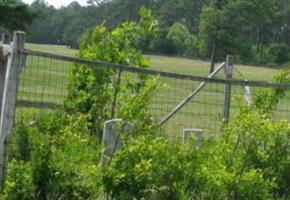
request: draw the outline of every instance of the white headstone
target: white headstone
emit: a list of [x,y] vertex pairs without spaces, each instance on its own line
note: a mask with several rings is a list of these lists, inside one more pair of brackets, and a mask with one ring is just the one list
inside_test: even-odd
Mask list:
[[193,135],[195,138],[194,146],[197,148],[199,148],[201,145],[202,140],[203,136],[203,131],[204,130],[200,129],[186,128],[188,129],[184,129],[183,134],[183,143],[187,143],[191,135]]
[[101,159],[101,164],[102,166],[107,163],[120,148],[122,148],[121,135],[122,133],[126,133],[130,134],[130,133],[133,128],[131,124],[127,122],[123,122],[123,120],[121,119],[111,119],[113,120],[106,121],[104,124],[103,135],[102,140],[102,144],[104,148],[104,151],[102,152]]

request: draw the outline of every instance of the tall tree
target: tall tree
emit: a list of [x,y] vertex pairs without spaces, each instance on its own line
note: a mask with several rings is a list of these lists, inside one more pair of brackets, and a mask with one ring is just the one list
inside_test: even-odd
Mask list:
[[42,0],[38,0],[31,5],[31,9],[36,12],[40,13],[40,17],[35,20],[31,25],[28,36],[28,42],[40,43],[59,44],[63,44],[71,46],[78,48],[80,37],[86,30],[95,25],[102,22],[102,17],[100,17],[101,12],[98,12],[98,8],[94,6],[85,7],[81,7],[77,2],[73,2],[66,7],[63,7],[59,9],[55,9],[53,6],[49,6]]
[[200,35],[202,46],[208,56],[209,49],[211,49],[210,53],[211,61],[210,71],[213,71],[214,64],[217,60],[224,59],[226,54],[233,54],[239,57],[245,57],[250,53],[251,41],[249,37],[254,35],[256,39],[253,43],[257,45],[257,52],[259,56],[258,61],[259,63],[262,58],[263,46],[265,42],[265,35],[267,26],[271,24],[271,21],[274,17],[276,9],[275,4],[275,0],[214,0],[208,5],[204,6],[201,16],[200,25]]
[[29,24],[32,23],[33,20],[36,16],[36,14],[32,12],[31,11],[28,6],[20,1],[16,0],[0,0],[0,26],[12,31],[19,29],[20,30],[25,30],[27,29]]
[[277,9],[276,4],[277,0],[229,0],[228,10],[232,13],[238,13],[239,15],[240,22],[243,28],[247,34],[254,33],[255,37],[255,41],[258,58],[257,63],[261,64],[263,53],[263,49],[266,42],[266,35],[269,27],[275,18],[275,16],[277,13]]
[[211,62],[210,67],[210,73],[214,71],[214,65],[216,61],[216,49],[221,47],[220,46],[220,39],[222,38],[221,34],[223,33],[223,26],[225,23],[225,16],[223,10],[221,10],[221,6],[220,5],[215,3],[212,3],[209,5],[204,6],[202,10],[199,28],[199,33],[201,40],[201,51],[203,51],[206,55],[209,49],[211,49],[210,54],[210,58]]

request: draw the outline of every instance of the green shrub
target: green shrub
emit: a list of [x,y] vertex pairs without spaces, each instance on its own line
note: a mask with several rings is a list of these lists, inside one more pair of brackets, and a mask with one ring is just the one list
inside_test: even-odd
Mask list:
[[[121,76],[123,81],[120,85],[115,83],[114,79],[118,72],[114,70],[98,68],[84,65],[77,65],[72,68],[69,78],[68,96],[65,103],[66,113],[58,114],[54,112],[33,113],[24,115],[16,128],[14,140],[16,144],[13,148],[17,160],[24,160],[31,168],[29,186],[34,189],[32,193],[36,199],[98,199],[102,186],[98,166],[100,150],[99,140],[93,132],[101,136],[102,127],[105,120],[115,117],[134,123],[134,133],[153,132],[154,124],[147,112],[147,107],[157,86],[156,80],[140,74],[136,76],[127,74]],[[83,37],[79,57],[117,63],[125,65],[134,65],[145,68],[149,66],[148,60],[134,46],[139,38],[154,32],[155,23],[149,10],[141,9],[141,18],[139,23],[125,23],[111,32],[102,26],[97,27],[89,32]],[[119,99],[113,106],[114,97]],[[112,109],[114,105],[116,109],[114,113]]]
[[[135,134],[130,137],[123,138],[124,146],[102,170],[98,166],[101,149],[98,140],[95,136],[88,134],[86,115],[80,115],[75,122],[75,117],[61,113],[47,112],[29,114],[18,122],[13,137],[13,158],[9,165],[6,188],[2,191],[1,197],[9,200],[16,199],[96,199],[102,196],[103,189],[108,196],[114,199],[263,199],[288,198],[290,194],[290,183],[289,179],[290,167],[290,152],[289,148],[290,132],[288,124],[286,120],[276,121],[271,118],[280,99],[284,97],[285,89],[278,89],[268,92],[264,91],[259,93],[251,107],[245,107],[225,129],[223,135],[218,137],[204,140],[200,149],[193,148],[194,141],[187,144],[155,137],[155,127],[150,125],[150,119],[143,119],[146,114],[146,106],[150,100],[150,96],[156,87],[155,81],[151,79],[144,84],[139,94],[131,97],[121,96],[122,102],[126,102],[119,111],[123,116],[136,124]],[[288,72],[279,74],[276,78],[276,82],[282,83],[288,81]],[[147,128],[142,127],[146,120],[149,121]],[[127,89],[122,86],[120,90]],[[143,121],[138,125],[137,121]]]
[[83,133],[78,133],[72,132],[69,127],[63,134],[56,138],[56,142],[53,147],[53,152],[51,160],[50,165],[53,170],[53,175],[49,178],[51,179],[49,195],[50,199],[96,199],[100,193],[101,188],[98,164],[100,150],[97,146],[96,142],[96,138]]
[[[266,115],[270,116],[274,113],[277,108],[277,106],[281,99],[285,97],[286,93],[286,88],[282,88],[270,89],[262,89],[258,91],[254,98],[254,101],[252,106],[255,110],[259,110],[262,115]],[[274,78],[274,82],[278,84],[282,84],[285,83],[290,82],[289,74],[290,72],[289,70],[277,74]]]
[[[81,65],[77,65],[72,68],[69,78],[68,96],[65,103],[66,111],[72,116],[86,118],[88,127],[91,133],[97,134],[101,139],[103,125],[106,120],[113,118],[121,118],[126,121],[133,118],[126,118],[127,114],[124,114],[124,105],[128,107],[127,111],[132,110],[136,110],[136,105],[131,109],[127,103],[139,99],[137,96],[138,94],[148,90],[148,84],[152,81],[148,76],[140,75],[136,76],[122,73],[122,80],[120,84],[116,83],[115,77],[117,77],[119,72],[108,68],[102,68],[91,66]],[[84,35],[80,47],[79,57],[94,60],[101,60],[110,63],[116,63],[124,65],[132,65],[143,68],[149,67],[149,62],[135,46],[136,42],[141,38],[154,34],[156,24],[149,10],[142,8],[140,11],[140,20],[138,23],[132,22],[125,22],[119,27],[110,32],[103,26],[98,26]],[[147,108],[147,104],[142,104],[143,108],[138,107],[143,110]],[[127,97],[120,96],[123,92]],[[118,98],[117,103],[114,99]],[[122,99],[126,100],[123,103]]]
[[160,138],[154,138],[151,136],[142,136],[137,139],[130,139],[125,144],[122,150],[116,154],[113,160],[103,171],[103,181],[105,190],[112,198],[117,199],[178,199],[183,180],[185,180],[183,167],[185,166],[183,163],[187,154],[188,150],[179,145],[172,143]]
[[29,139],[29,131],[28,127],[23,121],[19,121],[14,129],[13,134],[13,139],[15,143],[16,144],[12,146],[11,156],[17,160],[22,161],[29,161],[31,157],[31,148]]
[[4,200],[29,200],[36,199],[35,188],[34,184],[33,183],[32,172],[32,168],[30,164],[26,162],[12,159],[14,160],[10,160],[9,164],[9,168],[5,185],[4,189],[2,190],[2,194],[0,194],[0,198]]
[[290,57],[290,49],[288,45],[286,44],[282,44],[272,43],[267,47],[268,51],[268,53],[267,55],[270,59],[271,63],[280,65],[285,63],[289,61]]
[[[106,166],[103,172],[103,182],[106,193],[114,199],[222,199],[272,199],[272,193],[276,185],[274,181],[274,175],[268,178],[262,169],[251,166],[244,167],[244,154],[240,153],[243,147],[238,147],[238,152],[233,152],[235,145],[232,138],[228,140],[228,136],[210,141],[204,143],[202,148],[198,150],[193,149],[191,145],[183,145],[179,143],[170,142],[167,140],[150,136],[143,136],[126,142],[123,149],[115,155],[111,163]],[[235,159],[231,161],[234,156]]]
[[182,24],[177,22],[171,26],[168,32],[167,36],[167,40],[174,44],[178,54],[181,56],[186,56],[193,57],[196,55],[197,49],[197,40],[195,36],[191,34],[190,33],[186,26],[185,26]]
[[169,29],[167,26],[160,24],[157,31],[156,36],[154,36],[150,44],[150,51],[158,54],[171,55],[176,55],[177,53],[176,46],[171,42],[173,41],[168,40],[167,37]]
[[[251,107],[244,107],[231,123],[225,127],[223,135],[203,141],[202,147],[196,150],[189,146],[178,143],[173,143],[163,139],[150,136],[143,136],[125,140],[125,144],[122,150],[116,154],[111,163],[104,169],[103,182],[106,191],[112,198],[119,199],[213,199],[271,199],[289,197],[289,173],[290,153],[289,149],[290,133],[287,121],[276,121],[271,118],[279,101],[285,94],[285,89],[274,89],[276,90],[259,92]],[[276,76],[276,82],[281,83],[288,82],[288,73],[284,72]]]
[[286,44],[271,43],[263,47],[260,51],[261,52],[257,52],[257,46],[255,45],[253,46],[251,52],[252,56],[252,60],[251,58],[253,64],[258,64],[267,66],[272,67],[280,67],[284,65],[282,64],[288,63],[290,58],[290,49],[288,45]]
[[[25,195],[29,196],[27,199],[96,199],[100,193],[101,188],[98,164],[100,151],[96,138],[83,131],[87,131],[80,126],[82,122],[75,124],[69,119],[70,117],[60,113],[54,112],[43,112],[41,113],[34,113],[34,118],[31,122],[31,115],[28,114],[28,118],[23,118],[18,122],[12,139],[14,144],[12,153],[15,154],[13,162],[9,163],[7,182],[7,188],[4,189],[3,194],[8,200],[16,198],[11,194],[14,190],[15,195],[21,196],[17,199],[25,199]],[[19,167],[23,166],[27,167],[27,171],[23,172],[24,179],[14,170],[15,166]],[[25,181],[18,181],[22,178]],[[14,185],[9,185],[10,181]],[[30,189],[30,191],[24,191]],[[23,195],[21,192],[23,189]],[[30,148],[25,148],[27,146]]]

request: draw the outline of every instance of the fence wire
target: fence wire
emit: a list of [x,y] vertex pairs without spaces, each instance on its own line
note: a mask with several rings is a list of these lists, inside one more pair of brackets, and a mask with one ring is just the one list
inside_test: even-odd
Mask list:
[[[133,83],[140,83],[140,75],[158,79],[159,87],[153,96],[147,111],[152,117],[157,124],[185,98],[203,82],[207,82],[206,86],[178,112],[161,127],[160,133],[170,137],[182,137],[183,129],[190,128],[202,129],[205,134],[210,135],[214,135],[219,133],[223,123],[224,89],[225,84],[232,84],[230,115],[232,117],[236,115],[242,105],[247,105],[247,101],[245,95],[246,90],[244,86],[250,86],[251,95],[254,96],[257,91],[264,88],[281,87],[290,88],[289,85],[280,85],[261,82],[238,80],[223,80],[223,70],[217,75],[219,79],[214,78],[210,79],[189,75],[185,75],[137,68],[91,61],[30,51],[23,52],[27,57],[26,66],[21,75],[20,84],[18,89],[17,110],[18,113],[24,113],[32,109],[56,109],[60,110],[64,108],[64,102],[68,93],[68,78],[71,68],[76,64],[82,64],[97,68],[106,68],[115,69],[115,73],[112,77],[112,94],[116,94],[115,102],[111,104],[116,108],[111,108],[112,112],[116,112],[110,117],[118,118],[118,100],[120,96],[127,94],[116,90],[116,85],[123,84],[129,80]],[[290,94],[287,94],[285,98],[279,103],[278,110],[276,114],[277,118],[285,119],[289,119]],[[239,73],[234,72],[234,78],[241,78]]]

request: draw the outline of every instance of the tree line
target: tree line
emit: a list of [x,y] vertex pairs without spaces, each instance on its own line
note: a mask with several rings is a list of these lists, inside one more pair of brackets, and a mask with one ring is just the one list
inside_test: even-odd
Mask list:
[[290,0],[170,0],[88,0],[89,6],[84,7],[80,6],[77,2],[73,2],[66,7],[62,7],[58,9],[48,5],[44,0],[37,0],[29,6],[31,12],[36,13],[37,17],[28,28],[28,42],[52,44],[61,44],[70,46],[74,48],[78,48],[81,35],[88,30],[96,25],[104,24],[110,31],[125,21],[136,21],[139,19],[138,12],[143,5],[152,10],[153,14],[158,22],[158,32],[156,36],[152,37],[141,38],[135,43],[140,48],[145,52],[160,54],[184,56],[192,58],[210,59],[212,64],[212,71],[214,63],[224,59],[226,54],[230,54],[235,55],[237,61],[243,63],[261,65],[280,66],[288,62],[290,58]]

